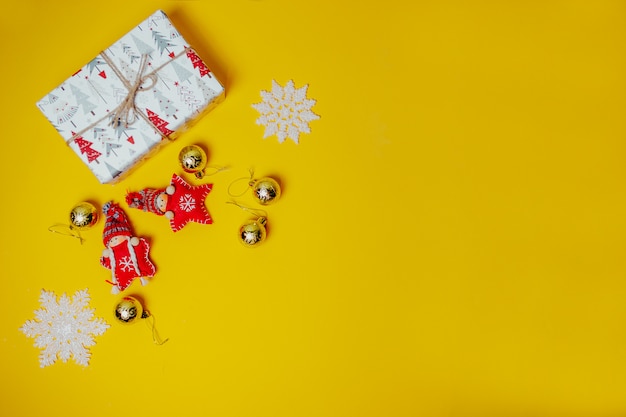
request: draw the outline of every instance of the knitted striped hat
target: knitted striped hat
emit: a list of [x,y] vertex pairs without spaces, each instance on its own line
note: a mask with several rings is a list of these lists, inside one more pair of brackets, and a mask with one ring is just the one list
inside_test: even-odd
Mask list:
[[103,206],[103,210],[106,220],[103,232],[103,242],[106,247],[112,238],[116,236],[125,236],[132,237],[132,232],[130,224],[126,214],[117,203],[110,201]]
[[157,198],[162,194],[165,193],[165,189],[159,189],[145,188],[144,190],[137,192],[128,192],[126,196],[126,201],[130,208],[136,208],[159,215],[165,214],[157,207],[156,202]]

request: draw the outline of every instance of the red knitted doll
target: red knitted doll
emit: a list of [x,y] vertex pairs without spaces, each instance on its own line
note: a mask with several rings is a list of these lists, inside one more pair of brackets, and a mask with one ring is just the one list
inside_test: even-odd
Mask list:
[[146,285],[148,281],[144,278],[154,276],[156,269],[149,257],[150,246],[146,239],[133,236],[127,216],[118,204],[111,201],[103,205],[103,212],[106,218],[103,234],[103,242],[105,246],[100,261],[103,266],[111,270],[113,280],[107,281],[113,285],[112,292],[115,294],[126,289],[135,278],[140,278],[142,285]]
[[126,201],[130,208],[134,208],[153,213],[160,216],[164,215],[169,219],[171,229],[176,232],[183,228],[190,221],[205,224],[212,224],[212,219],[205,205],[205,200],[212,188],[212,184],[206,184],[195,186],[188,183],[181,177],[174,173],[172,179],[168,188],[159,189],[147,188],[139,192],[129,192],[126,196]]

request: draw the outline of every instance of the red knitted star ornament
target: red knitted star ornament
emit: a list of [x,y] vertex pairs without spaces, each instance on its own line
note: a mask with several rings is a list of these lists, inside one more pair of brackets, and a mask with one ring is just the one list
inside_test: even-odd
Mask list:
[[173,216],[170,220],[171,229],[175,232],[180,230],[190,221],[202,224],[211,224],[213,221],[205,205],[205,200],[207,196],[212,189],[213,184],[206,184],[195,186],[188,183],[181,177],[174,173],[170,183],[175,189],[173,194],[169,196],[167,203],[167,210],[173,212]]

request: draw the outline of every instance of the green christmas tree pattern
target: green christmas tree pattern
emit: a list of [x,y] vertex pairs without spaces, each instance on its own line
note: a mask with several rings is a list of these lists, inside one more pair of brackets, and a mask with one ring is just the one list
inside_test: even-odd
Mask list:
[[162,55],[165,50],[170,51],[166,48],[174,46],[166,37],[157,31],[153,31],[152,34],[154,40],[161,55]]
[[94,128],[93,131],[94,135],[94,139],[96,139],[99,141],[101,148],[104,148],[106,158],[110,157],[111,153],[117,157],[118,156],[115,150],[123,146],[113,141],[115,139],[110,138],[108,134],[108,129],[104,128]]
[[51,93],[47,95],[47,100],[42,100],[41,104],[45,105],[54,103],[55,102],[60,98],[56,95]]
[[196,92],[188,86],[178,86],[178,92],[182,101],[186,103],[189,109],[195,110],[196,112],[202,102],[202,101],[196,97]]
[[204,99],[206,103],[210,103],[214,98],[218,96],[218,93],[207,85],[207,84],[203,82],[198,78],[196,78],[196,83],[198,87],[198,89],[202,92]]
[[160,108],[161,112],[165,114],[165,117],[169,119],[172,118],[176,119],[177,118],[175,113],[179,111],[173,104],[171,100],[165,96],[162,92],[158,90],[154,90],[154,95],[159,101]]
[[147,135],[143,132],[141,132],[141,136],[140,136],[147,148],[151,148],[156,143],[160,142],[163,138],[157,138],[151,137]]
[[103,70],[101,70],[97,67],[100,65],[104,65],[105,61],[102,59],[98,57],[96,57],[87,64],[86,66],[89,71],[90,76],[92,74],[94,69],[98,71],[98,75],[106,79],[106,72]]
[[128,45],[124,43],[122,45],[122,49],[125,54],[130,58],[130,63],[132,64],[140,59],[140,56],[135,54],[131,46]]
[[116,157],[118,156],[116,152],[115,153],[115,149],[118,149],[122,147],[122,145],[115,143],[110,142],[106,142],[105,147],[105,153],[107,158],[111,156],[110,155],[112,152]]
[[188,80],[193,74],[193,73],[182,66],[175,61],[171,61],[171,63],[170,64],[175,71],[177,75],[180,82],[183,82]]
[[137,75],[136,71],[128,65],[128,63],[122,60],[121,60],[119,64],[120,68],[124,74],[125,78],[130,82],[135,82]]
[[76,114],[78,110],[78,106],[73,106],[66,102],[64,105],[60,106],[55,109],[56,113],[57,123],[61,124],[71,120],[72,117]]
[[127,127],[122,124],[117,124],[112,128],[116,131],[117,135],[117,138],[120,139],[123,135],[127,137],[129,136],[127,132],[127,131],[131,130],[135,130],[135,128],[131,127]]
[[149,56],[154,50],[155,49],[141,40],[134,35],[131,35],[132,38],[138,50],[141,55],[147,55]]
[[76,99],[78,106],[82,108],[84,114],[90,113],[94,116],[96,114],[92,111],[97,108],[97,105],[93,103],[89,100],[90,96],[84,92],[74,85],[70,85],[72,93]]
[[93,129],[93,138],[96,139],[100,140],[100,142],[103,142],[102,138],[104,137],[104,134],[107,130],[104,128],[99,128],[97,127]]
[[110,173],[112,178],[115,178],[122,174],[122,172],[109,164],[105,162],[105,165]]

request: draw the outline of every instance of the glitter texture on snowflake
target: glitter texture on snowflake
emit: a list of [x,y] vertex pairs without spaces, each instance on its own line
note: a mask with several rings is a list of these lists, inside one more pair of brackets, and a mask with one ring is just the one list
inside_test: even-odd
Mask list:
[[292,139],[295,143],[299,143],[299,137],[300,133],[310,133],[309,122],[321,118],[310,110],[317,100],[306,98],[308,85],[296,89],[292,80],[288,81],[284,88],[279,85],[275,80],[272,80],[272,91],[261,91],[262,102],[251,105],[262,115],[256,120],[256,124],[265,126],[264,139],[276,134],[280,144],[287,138]]
[[39,300],[42,308],[34,312],[36,320],[27,320],[20,329],[26,336],[35,339],[34,345],[42,350],[39,356],[41,368],[54,364],[58,358],[65,363],[71,356],[76,363],[87,367],[91,355],[88,348],[95,345],[94,336],[102,335],[109,326],[102,318],[94,318],[94,310],[87,307],[90,299],[87,289],[78,291],[70,298],[64,293],[58,300],[54,292],[42,290]]

